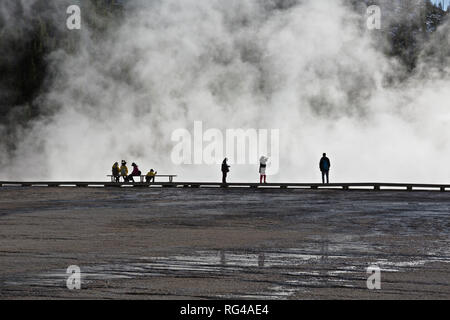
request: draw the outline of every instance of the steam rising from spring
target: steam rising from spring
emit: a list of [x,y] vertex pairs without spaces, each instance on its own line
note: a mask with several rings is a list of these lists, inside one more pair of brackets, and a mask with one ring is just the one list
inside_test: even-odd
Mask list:
[[[450,120],[449,24],[442,26],[427,49],[434,52],[421,58],[416,72],[405,81],[386,80],[400,78],[403,71],[400,64],[382,54],[382,43],[366,28],[365,19],[339,0],[270,1],[246,0],[157,0],[135,2],[125,10],[125,17],[106,35],[98,40],[83,23],[80,33],[82,47],[72,56],[59,50],[49,57],[57,74],[49,93],[39,99],[54,114],[35,121],[30,130],[24,132],[13,158],[2,158],[1,179],[103,180],[114,162],[122,159],[138,163],[143,173],[154,167],[160,173],[178,174],[180,180],[220,180],[220,165],[174,165],[169,159],[174,144],[170,139],[173,131],[179,128],[193,129],[194,121],[203,121],[203,128],[217,128],[224,131],[231,128],[280,129],[280,172],[269,181],[316,181],[320,178],[318,164],[323,151],[331,158],[331,181],[381,181],[446,182],[450,176],[449,124]],[[257,166],[236,165],[231,167],[229,181],[255,181],[259,179]]]

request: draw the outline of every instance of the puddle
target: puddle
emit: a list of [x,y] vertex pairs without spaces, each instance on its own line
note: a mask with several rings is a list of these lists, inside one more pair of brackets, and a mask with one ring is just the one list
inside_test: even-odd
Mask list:
[[[379,259],[372,263],[361,261],[355,264],[354,257],[340,254],[331,254],[325,255],[308,253],[300,249],[287,249],[267,250],[259,252],[248,252],[216,250],[197,251],[190,255],[177,255],[152,258],[146,257],[114,263],[86,266],[80,266],[82,273],[81,277],[82,285],[88,288],[97,281],[106,281],[149,278],[207,278],[236,279],[240,281],[252,281],[263,283],[266,288],[255,293],[247,292],[238,292],[231,294],[212,294],[212,298],[243,299],[286,299],[300,292],[304,293],[314,288],[349,288],[362,287],[365,283],[365,268],[371,264],[378,265],[383,272],[399,272],[408,269],[422,268],[429,262],[450,262],[449,257],[412,258],[408,260],[390,261],[386,259]],[[68,275],[62,269],[50,272],[38,274],[32,276],[18,277],[2,282],[6,286],[25,286],[65,288]]]

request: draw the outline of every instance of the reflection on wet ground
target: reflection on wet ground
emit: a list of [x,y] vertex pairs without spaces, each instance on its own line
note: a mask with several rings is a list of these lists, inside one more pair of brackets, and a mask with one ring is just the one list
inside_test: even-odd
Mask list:
[[[0,297],[75,297],[66,288],[66,268],[71,264],[79,264],[82,274],[82,289],[77,297],[97,298],[152,297],[304,299],[319,298],[450,298],[449,264],[450,260],[448,206],[450,199],[438,193],[328,192],[239,191],[207,190],[106,191],[77,190],[75,194],[51,194],[38,189],[30,190],[29,198],[19,202],[0,200],[1,237],[0,258]],[[366,288],[367,266],[379,266],[382,273],[382,289],[375,295]]]
[[[292,248],[288,249],[259,252],[244,252],[219,250],[215,251],[202,251],[196,252],[192,255],[180,255],[154,258],[148,257],[142,257],[133,261],[85,266],[82,270],[82,285],[89,287],[91,283],[101,280],[133,279],[174,277],[179,278],[219,278],[232,280],[237,277],[245,278],[251,274],[249,278],[260,277],[267,284],[267,288],[263,291],[251,294],[246,292],[224,295],[213,295],[209,298],[244,298],[271,299],[288,298],[297,292],[308,293],[311,288],[355,288],[364,289],[367,276],[365,272],[368,265],[377,265],[383,273],[408,272],[415,269],[419,270],[427,264],[433,262],[446,264],[450,262],[450,256],[404,256],[390,257],[391,260],[381,258],[373,260],[364,259],[359,252],[329,252],[328,241],[323,241],[320,251],[315,254],[311,252]],[[65,288],[67,277],[66,270],[55,270],[51,272],[23,276],[2,281],[4,286],[49,287]],[[446,297],[450,293],[448,281],[442,284],[444,291],[434,293]],[[448,266],[444,265],[440,271],[448,275]],[[419,288],[417,294],[422,293]]]

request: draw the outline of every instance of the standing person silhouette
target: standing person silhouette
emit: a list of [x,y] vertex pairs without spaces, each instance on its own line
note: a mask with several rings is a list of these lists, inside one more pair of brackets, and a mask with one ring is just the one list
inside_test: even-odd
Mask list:
[[322,183],[325,184],[325,176],[326,178],[326,183],[329,184],[329,172],[331,165],[329,158],[326,155],[326,153],[323,153],[323,156],[320,161],[319,166],[320,170],[322,174]]
[[261,156],[260,161],[259,174],[260,172],[260,183],[266,183],[266,169],[268,158],[264,156]]
[[226,182],[227,174],[229,171],[230,166],[227,163],[228,158],[225,158],[222,163],[221,169],[222,173],[222,183],[224,184],[228,183]]

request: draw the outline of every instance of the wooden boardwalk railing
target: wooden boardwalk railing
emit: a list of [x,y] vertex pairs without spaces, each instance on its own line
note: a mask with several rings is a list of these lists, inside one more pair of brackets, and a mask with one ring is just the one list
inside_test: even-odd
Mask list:
[[269,183],[265,184],[253,183],[233,183],[223,184],[219,182],[169,182],[141,183],[142,182],[129,183],[102,182],[72,181],[0,181],[0,187],[11,187],[15,186],[22,187],[37,187],[41,186],[46,187],[173,187],[196,188],[208,187],[245,188],[255,188],[267,189],[271,188],[292,189],[312,189],[316,190],[321,189],[361,190],[405,190],[409,191],[424,190],[432,190],[445,191],[450,190],[450,184],[425,184],[403,183],[332,183],[328,184],[312,183]]

